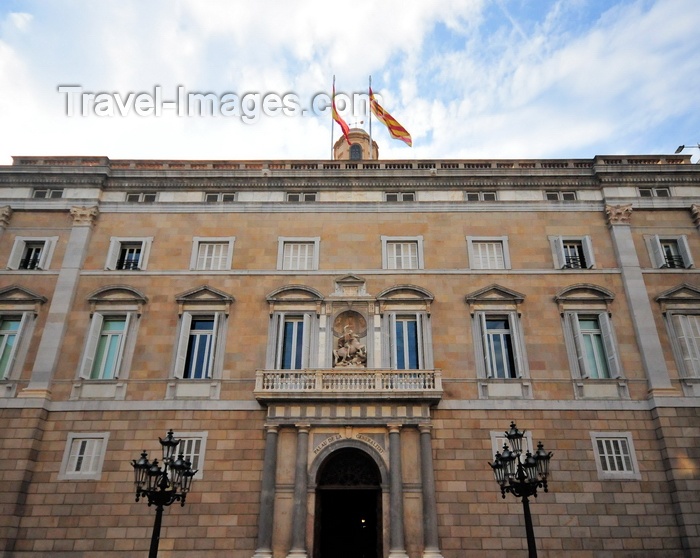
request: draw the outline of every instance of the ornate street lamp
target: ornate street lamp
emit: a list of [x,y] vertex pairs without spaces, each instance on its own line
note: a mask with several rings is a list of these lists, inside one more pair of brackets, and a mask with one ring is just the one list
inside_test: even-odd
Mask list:
[[492,468],[496,480],[500,487],[503,499],[506,493],[510,493],[523,502],[529,558],[537,558],[537,552],[529,504],[529,496],[537,497],[537,489],[542,488],[548,493],[547,479],[549,472],[549,462],[553,452],[546,452],[541,441],[538,443],[537,450],[534,455],[528,450],[523,459],[522,454],[522,441],[525,431],[519,431],[515,423],[511,421],[510,430],[506,431],[505,435],[511,445],[511,450],[506,442],[503,447],[503,452],[496,452],[494,462],[489,464]]
[[134,469],[136,498],[137,503],[143,497],[147,498],[148,506],[156,505],[156,516],[153,529],[149,553],[149,558],[157,558],[163,510],[164,507],[178,501],[184,506],[187,494],[190,490],[193,478],[197,471],[191,469],[191,462],[185,458],[182,451],[176,459],[176,449],[181,441],[174,438],[174,433],[170,429],[165,439],[159,438],[162,449],[162,469],[157,459],[149,462],[147,452],[143,451],[140,458],[131,462]]

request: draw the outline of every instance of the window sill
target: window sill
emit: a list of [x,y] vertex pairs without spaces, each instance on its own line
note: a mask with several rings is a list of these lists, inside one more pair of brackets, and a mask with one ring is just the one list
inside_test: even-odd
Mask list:
[[220,398],[221,384],[220,380],[206,379],[195,380],[183,379],[178,380],[168,383],[165,398],[166,400],[181,399],[202,399],[217,400]]
[[630,399],[627,380],[623,378],[615,378],[611,379],[578,379],[574,381],[574,391],[576,399]]
[[503,379],[489,378],[491,379],[483,379],[479,380],[479,399],[531,399],[533,398],[530,380],[521,378]]
[[82,380],[73,384],[70,396],[70,400],[92,399],[101,399],[124,400],[126,395],[126,383],[122,381],[110,380]]
[[684,395],[688,397],[700,397],[700,377],[688,377],[682,378],[681,383]]

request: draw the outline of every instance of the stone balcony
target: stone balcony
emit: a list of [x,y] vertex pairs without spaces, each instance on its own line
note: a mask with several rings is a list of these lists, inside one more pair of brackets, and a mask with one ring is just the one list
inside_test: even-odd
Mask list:
[[255,398],[262,403],[278,401],[357,400],[413,400],[436,404],[442,397],[441,373],[437,370],[350,369],[333,369],[276,370],[256,370]]

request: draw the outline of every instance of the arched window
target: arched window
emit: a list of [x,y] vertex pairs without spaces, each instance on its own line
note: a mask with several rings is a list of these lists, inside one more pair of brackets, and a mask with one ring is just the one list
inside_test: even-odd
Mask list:
[[362,148],[360,144],[352,144],[350,147],[350,160],[361,160],[363,156]]

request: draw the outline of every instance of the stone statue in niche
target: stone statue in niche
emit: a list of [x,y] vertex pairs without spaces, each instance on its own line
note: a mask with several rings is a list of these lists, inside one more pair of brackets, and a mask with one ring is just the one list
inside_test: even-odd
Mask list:
[[337,337],[336,346],[333,351],[334,361],[334,367],[366,367],[367,359],[367,353],[366,346],[361,341],[366,335],[367,328],[365,319],[359,313],[352,311],[348,311],[339,315],[335,320],[333,326],[333,333]]

